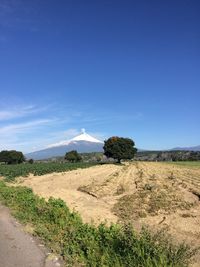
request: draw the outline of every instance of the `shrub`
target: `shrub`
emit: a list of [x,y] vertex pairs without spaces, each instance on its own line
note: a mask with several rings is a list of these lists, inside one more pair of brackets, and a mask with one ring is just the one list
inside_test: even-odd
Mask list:
[[67,152],[65,155],[65,159],[70,162],[74,163],[75,162],[79,162],[83,159],[81,157],[76,150],[74,150]]

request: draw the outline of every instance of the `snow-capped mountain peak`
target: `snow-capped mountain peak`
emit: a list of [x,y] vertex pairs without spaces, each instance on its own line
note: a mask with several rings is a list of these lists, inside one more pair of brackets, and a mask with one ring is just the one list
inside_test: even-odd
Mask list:
[[86,133],[85,129],[82,129],[81,134],[69,140],[62,141],[50,145],[44,149],[30,153],[26,154],[26,158],[29,159],[31,158],[35,160],[48,159],[48,158],[64,156],[67,152],[72,150],[76,150],[80,153],[101,152],[103,152],[103,142],[90,135]]
[[49,145],[48,148],[61,146],[70,144],[71,143],[77,142],[78,141],[89,142],[96,143],[100,143],[102,144],[103,142],[97,139],[86,133],[85,129],[83,129],[85,128],[81,129],[81,134],[69,140],[63,141],[61,141],[57,143]]
[[81,134],[77,136],[70,140],[71,142],[76,141],[84,141],[98,143],[103,143],[103,142],[97,139],[86,133],[85,129],[82,129],[81,132]]

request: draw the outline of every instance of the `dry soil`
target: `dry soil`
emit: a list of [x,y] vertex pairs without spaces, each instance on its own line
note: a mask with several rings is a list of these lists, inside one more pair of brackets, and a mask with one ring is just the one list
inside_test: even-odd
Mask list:
[[[176,241],[185,241],[191,244],[200,245],[200,169],[196,168],[181,167],[165,163],[161,163],[133,162],[135,163],[127,163],[121,166],[112,164],[97,166],[86,169],[76,170],[64,173],[55,173],[42,176],[33,176],[18,179],[18,183],[32,188],[35,193],[47,199],[51,196],[63,199],[71,209],[79,212],[85,222],[97,224],[106,221],[108,223],[120,221],[121,222],[128,221],[132,222],[136,229],[140,229],[142,225],[146,225],[153,229],[167,228]],[[198,256],[196,261],[200,263],[200,256]]]

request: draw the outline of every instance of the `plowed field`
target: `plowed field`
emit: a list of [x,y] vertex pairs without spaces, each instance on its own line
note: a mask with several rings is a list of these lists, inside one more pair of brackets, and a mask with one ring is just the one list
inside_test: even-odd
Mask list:
[[151,229],[167,228],[174,238],[179,241],[185,240],[190,243],[200,245],[200,168],[185,167],[171,164],[161,163],[136,162],[122,165],[107,165],[97,166],[86,169],[76,170],[64,173],[50,174],[42,176],[30,176],[27,178],[19,178],[18,183],[32,188],[34,192],[46,198],[53,197],[63,199],[71,209],[77,210],[81,215],[85,222],[92,222],[96,224],[106,220],[108,223],[117,221],[124,222],[131,221],[137,230],[143,225],[148,225]]

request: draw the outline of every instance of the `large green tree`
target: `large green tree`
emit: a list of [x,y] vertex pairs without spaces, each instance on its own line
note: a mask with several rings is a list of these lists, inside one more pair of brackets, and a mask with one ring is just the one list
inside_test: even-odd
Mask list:
[[83,159],[82,158],[78,153],[76,150],[71,150],[73,151],[70,151],[65,154],[65,158],[66,160],[74,163],[75,162],[79,162]]
[[6,150],[0,152],[0,162],[5,162],[7,164],[17,164],[21,163],[25,161],[25,158],[22,152],[13,150],[8,151]]
[[108,157],[116,159],[118,162],[119,163],[120,163],[122,159],[132,159],[137,151],[138,150],[134,147],[135,145],[134,141],[132,139],[114,136],[112,137],[111,137],[107,140],[104,143],[104,154]]

